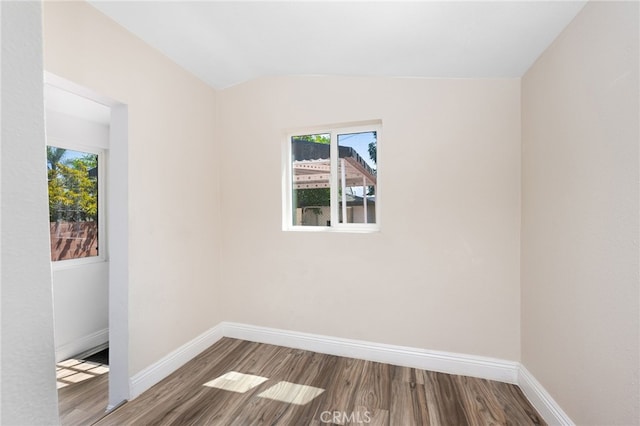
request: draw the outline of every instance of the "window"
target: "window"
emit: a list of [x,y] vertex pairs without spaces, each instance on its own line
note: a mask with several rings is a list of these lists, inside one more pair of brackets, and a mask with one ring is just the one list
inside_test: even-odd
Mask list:
[[327,229],[351,231],[370,231],[379,229],[378,160],[377,156],[378,146],[381,134],[379,125],[331,128],[313,132],[294,132],[287,137],[288,165],[285,194],[286,203],[284,223],[284,229],[310,230],[315,229]]
[[95,153],[77,151],[53,146],[47,146],[47,162],[51,252],[51,261],[58,261],[87,258],[98,258],[102,255],[100,245],[102,238],[102,233],[98,222],[100,210],[99,197],[101,190],[99,186],[99,154]]

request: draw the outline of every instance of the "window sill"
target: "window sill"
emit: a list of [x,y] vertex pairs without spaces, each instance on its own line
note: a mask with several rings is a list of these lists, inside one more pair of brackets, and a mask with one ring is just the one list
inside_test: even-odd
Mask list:
[[329,227],[325,226],[292,226],[284,227],[282,231],[289,232],[305,232],[344,233],[377,233],[381,231],[379,225],[356,225],[354,226],[344,225],[342,226]]
[[101,256],[93,256],[91,257],[53,261],[51,262],[53,271],[69,269],[76,268],[89,265],[103,263],[108,263],[108,260]]

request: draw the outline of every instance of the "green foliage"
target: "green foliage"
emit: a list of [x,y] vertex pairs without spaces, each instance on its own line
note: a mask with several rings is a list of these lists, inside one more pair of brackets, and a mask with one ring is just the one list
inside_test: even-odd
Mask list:
[[88,169],[94,168],[98,166],[98,159],[97,155],[87,153],[81,157],[75,158],[70,162],[72,167],[77,168],[81,163]]
[[47,164],[48,168],[52,170],[56,170],[58,163],[60,163],[61,159],[64,155],[66,153],[66,149],[47,146],[46,151],[47,149]]
[[328,134],[316,134],[314,135],[309,135],[295,136],[291,139],[295,142],[296,141],[303,141],[312,142],[316,143],[329,145],[330,143],[330,135]]
[[65,151],[58,148],[47,147],[48,171],[48,186],[50,221],[96,221],[98,211],[98,190],[97,179],[89,176],[89,170],[97,166],[97,156],[89,153],[83,157],[73,159],[65,164],[60,161]]
[[371,159],[374,163],[377,163],[377,132],[373,132],[373,136],[374,140],[368,144],[368,152]]
[[[374,140],[368,144],[368,152],[370,157],[373,162],[377,165],[377,132],[373,132],[373,136]],[[367,195],[372,196],[370,195],[375,195],[375,187],[373,186],[369,186],[367,190]]]
[[301,207],[314,206],[330,206],[330,188],[315,188],[313,189],[298,189],[293,191],[294,198],[295,202],[294,205],[299,208]]

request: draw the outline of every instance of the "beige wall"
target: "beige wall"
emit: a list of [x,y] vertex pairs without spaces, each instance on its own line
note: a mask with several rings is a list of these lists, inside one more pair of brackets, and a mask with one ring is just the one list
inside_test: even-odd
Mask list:
[[[219,139],[222,145],[223,265],[223,316],[226,320],[370,341],[520,360],[519,279],[520,183],[520,80],[458,80],[292,77],[260,79],[219,92]],[[382,231],[370,234],[282,232],[281,160],[284,128],[381,119],[383,128],[379,157]]]
[[639,224],[638,39],[638,2],[621,3],[589,3],[571,24],[525,75],[522,82],[523,219],[522,238],[522,362],[577,424],[638,424],[640,418],[638,372],[639,364],[639,287],[638,240]]
[[219,208],[218,157],[214,142],[215,91],[139,40],[84,2],[44,2],[45,70],[70,80],[128,105],[129,117],[129,282],[130,376],[140,371],[224,319],[218,309]]
[[42,8],[40,2],[0,2],[2,63],[1,76],[1,124],[0,201],[1,207],[0,235],[1,327],[0,384],[0,425],[54,425],[58,420],[53,333],[52,286],[48,231],[46,157],[43,141],[45,133],[43,93],[42,34]]

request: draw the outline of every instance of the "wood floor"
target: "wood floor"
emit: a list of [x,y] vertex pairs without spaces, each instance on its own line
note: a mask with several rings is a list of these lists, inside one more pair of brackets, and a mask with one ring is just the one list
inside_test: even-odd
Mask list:
[[96,425],[296,425],[351,424],[392,425],[535,425],[544,423],[517,386],[503,383],[461,376],[450,375],[263,344],[224,338],[151,389],[101,419]]
[[[108,372],[104,372],[105,366],[97,363],[95,368],[83,369],[91,366],[87,362],[77,361],[76,365],[72,363],[66,367],[58,363],[57,367],[58,379],[58,386],[63,385],[58,391],[60,424],[64,426],[86,426],[94,423],[104,416],[108,401]],[[75,383],[73,377],[79,377]]]

